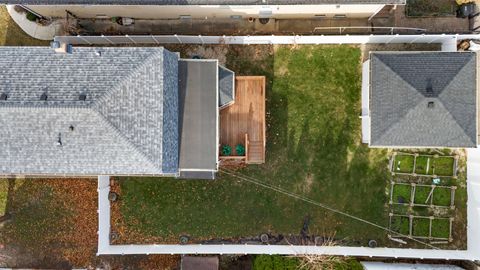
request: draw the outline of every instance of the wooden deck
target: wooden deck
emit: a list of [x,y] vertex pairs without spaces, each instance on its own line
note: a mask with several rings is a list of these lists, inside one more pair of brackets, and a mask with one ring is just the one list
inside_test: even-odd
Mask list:
[[235,102],[231,105],[220,110],[220,141],[221,145],[230,145],[232,148],[232,155],[236,155],[235,146],[239,144],[245,145],[246,149],[246,163],[265,163],[265,76],[237,76],[235,80]]

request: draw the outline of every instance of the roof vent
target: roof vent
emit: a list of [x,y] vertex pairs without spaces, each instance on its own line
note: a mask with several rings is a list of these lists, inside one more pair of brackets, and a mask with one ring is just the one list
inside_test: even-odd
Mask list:
[[46,93],[45,92],[40,96],[40,100],[45,101],[46,101],[48,97]]
[[434,108],[435,104],[433,101],[429,101],[427,105],[428,108]]
[[69,126],[69,130],[73,132],[74,131],[74,127],[75,126],[71,125]]
[[54,49],[58,49],[62,46],[61,45],[59,41],[53,41],[50,43],[50,47]]
[[95,51],[96,56],[101,56],[102,54],[102,52],[97,50],[98,51]]
[[433,94],[433,89],[431,85],[429,86],[427,86],[426,91],[427,93],[432,94]]
[[80,94],[79,97],[80,102],[81,101],[85,101],[87,96],[85,95],[87,94]]
[[6,93],[2,93],[1,95],[0,93],[0,100],[5,101],[7,100],[8,96]]
[[57,146],[62,146],[62,144],[61,133],[58,134]]
[[433,93],[433,88],[431,79],[428,79],[427,82],[426,89],[425,87],[426,92],[426,96],[429,97],[433,96],[434,92]]

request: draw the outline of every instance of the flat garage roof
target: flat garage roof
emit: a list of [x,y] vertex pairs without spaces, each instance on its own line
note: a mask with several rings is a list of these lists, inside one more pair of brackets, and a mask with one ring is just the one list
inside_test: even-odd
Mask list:
[[178,66],[179,70],[178,76],[179,84],[180,136],[181,134],[180,149],[180,162],[179,166],[180,170],[194,171],[217,170],[218,152],[218,64],[218,60],[205,60],[181,59]]

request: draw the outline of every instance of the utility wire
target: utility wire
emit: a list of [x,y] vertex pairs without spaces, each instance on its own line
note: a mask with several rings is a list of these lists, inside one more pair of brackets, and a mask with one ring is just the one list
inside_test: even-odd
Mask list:
[[375,223],[361,218],[347,213],[331,207],[327,205],[313,200],[308,198],[269,184],[260,181],[252,177],[241,174],[225,168],[221,168],[220,170],[225,173],[232,176],[245,181],[261,186],[265,188],[273,190],[283,194],[306,202],[320,207],[333,212],[356,220],[370,225],[386,231],[390,233],[396,234],[400,236],[405,237],[419,243],[427,246],[433,249],[439,249],[439,248],[430,244],[406,235],[393,231],[386,227],[379,225]]

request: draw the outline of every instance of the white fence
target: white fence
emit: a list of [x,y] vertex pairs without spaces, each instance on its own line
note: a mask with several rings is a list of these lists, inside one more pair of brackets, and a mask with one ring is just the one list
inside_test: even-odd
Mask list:
[[238,44],[242,45],[259,44],[360,44],[378,44],[401,43],[442,43],[442,50],[456,50],[456,45],[458,40],[469,39],[480,39],[480,35],[449,35],[445,34],[437,35],[429,35],[425,34],[417,35],[397,35],[336,35],[288,36],[277,36],[273,35],[267,36],[203,36],[199,35],[195,36],[185,35],[139,35],[131,36],[127,35],[123,36],[59,36],[55,37],[55,41],[76,45],[121,45],[154,44]]
[[[338,246],[329,247],[319,246],[273,245],[202,245],[198,244],[180,245],[157,244],[149,245],[110,245],[110,204],[108,197],[109,189],[109,176],[99,176],[98,181],[99,218],[98,237],[98,255],[121,254],[289,254],[293,255],[308,254],[326,254],[346,256],[364,256],[377,257],[464,260],[480,260],[480,230],[478,224],[480,217],[480,149],[468,149],[467,176],[468,180],[468,203],[467,250],[442,250],[420,249],[384,248],[352,247]],[[150,44],[294,44],[336,44],[405,43],[441,43],[443,51],[456,51],[457,41],[467,39],[480,39],[480,35],[380,35],[358,36],[221,36],[189,36],[172,35],[168,36],[63,36],[55,37],[56,41],[80,45]]]
[[[109,240],[110,232],[110,203],[108,196],[110,189],[108,176],[98,176],[98,213],[99,217],[98,240],[98,248],[97,255],[156,254],[259,254],[278,254],[289,255],[322,254],[345,256],[383,257],[396,258],[440,259],[453,260],[479,260],[480,256],[479,245],[480,241],[478,224],[478,212],[472,213],[472,211],[480,209],[480,201],[478,198],[479,193],[472,194],[470,192],[473,187],[469,185],[468,210],[468,250],[420,249],[394,248],[345,247],[347,246],[316,246],[282,245],[218,244],[191,244],[181,245],[177,244],[123,245],[111,245]],[[475,161],[480,160],[480,149],[475,152],[469,153]],[[476,162],[474,171],[480,171],[480,162]]]

